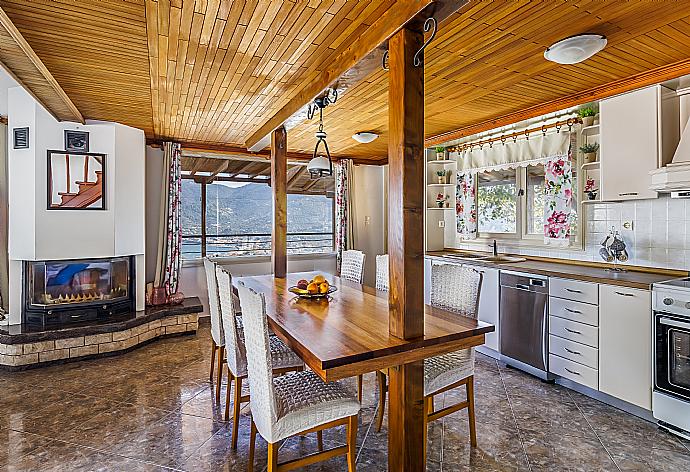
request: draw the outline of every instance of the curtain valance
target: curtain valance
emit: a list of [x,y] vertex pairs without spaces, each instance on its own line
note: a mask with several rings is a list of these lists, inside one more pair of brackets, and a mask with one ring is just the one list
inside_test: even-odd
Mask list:
[[504,143],[496,142],[493,146],[485,145],[481,149],[477,147],[460,152],[458,160],[458,173],[474,173],[487,171],[508,169],[543,163],[556,157],[567,157],[570,143],[570,133],[564,132],[559,132],[542,136],[534,136],[527,139],[518,139],[515,143],[511,140]]

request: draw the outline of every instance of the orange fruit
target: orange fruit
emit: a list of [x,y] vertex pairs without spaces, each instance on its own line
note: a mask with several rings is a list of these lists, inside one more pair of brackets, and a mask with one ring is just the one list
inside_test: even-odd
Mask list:
[[307,285],[307,290],[310,294],[314,294],[318,293],[319,289],[317,284],[315,283],[311,283]]
[[326,281],[324,276],[322,275],[318,275],[314,277],[313,282],[318,284],[322,283]]
[[319,290],[321,294],[324,294],[328,292],[329,288],[329,284],[328,282],[324,282],[319,285]]

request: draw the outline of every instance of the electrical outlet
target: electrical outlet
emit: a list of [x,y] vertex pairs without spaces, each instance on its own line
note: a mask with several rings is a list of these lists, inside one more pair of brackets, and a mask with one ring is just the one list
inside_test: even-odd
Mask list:
[[445,221],[443,220],[439,220],[438,223],[438,227],[440,228],[444,228],[445,226]]
[[364,224],[366,225],[370,225],[371,221],[371,217],[369,216],[365,216],[364,219]]
[[623,230],[624,229],[630,231],[634,230],[633,229],[633,221],[631,220],[624,220],[622,223]]

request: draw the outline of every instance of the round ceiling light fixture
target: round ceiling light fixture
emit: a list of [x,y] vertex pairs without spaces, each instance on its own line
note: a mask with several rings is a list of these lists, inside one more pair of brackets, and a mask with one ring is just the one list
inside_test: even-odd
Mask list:
[[605,36],[597,34],[582,34],[569,37],[555,43],[545,50],[544,56],[547,60],[561,64],[575,64],[584,61],[600,51],[606,46],[607,40]]
[[359,132],[352,135],[353,139],[358,142],[363,144],[372,142],[373,141],[379,137],[379,135],[375,133],[371,132]]

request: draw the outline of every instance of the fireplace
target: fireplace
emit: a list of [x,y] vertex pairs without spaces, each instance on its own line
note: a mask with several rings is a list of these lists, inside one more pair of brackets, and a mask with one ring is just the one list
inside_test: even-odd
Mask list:
[[46,328],[53,328],[73,323],[93,322],[109,318],[122,313],[133,311],[135,306],[134,265],[131,256],[102,259],[62,260],[50,261],[24,261],[24,298],[23,320],[24,324]]

